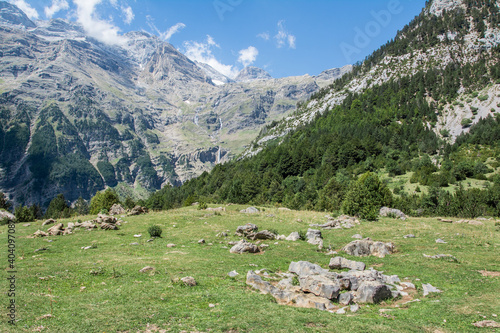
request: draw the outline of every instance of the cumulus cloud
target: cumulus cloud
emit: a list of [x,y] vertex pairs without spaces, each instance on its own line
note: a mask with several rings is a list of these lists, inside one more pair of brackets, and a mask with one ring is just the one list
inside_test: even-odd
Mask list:
[[278,33],[273,37],[276,41],[278,49],[279,48],[281,48],[288,44],[288,47],[294,49],[296,48],[296,37],[288,32],[285,28],[284,25],[285,20],[282,20],[278,22]]
[[257,48],[251,46],[246,49],[241,50],[239,51],[239,55],[238,62],[239,62],[245,67],[249,66],[255,62],[259,53]]
[[131,7],[129,6],[127,7],[122,7],[122,11],[125,16],[124,23],[129,24],[132,22],[135,16]]
[[110,21],[105,21],[99,18],[96,13],[96,6],[102,2],[102,0],[72,0],[77,7],[76,13],[77,17],[77,21],[81,24],[87,33],[98,40],[107,44],[121,44],[125,42],[125,39],[119,33],[121,30]]
[[31,19],[38,19],[39,17],[39,15],[36,9],[35,9],[24,0],[14,0],[10,2],[20,9]]
[[230,78],[234,78],[238,75],[238,70],[231,65],[227,65],[223,64],[215,58],[212,52],[213,48],[219,48],[219,46],[211,36],[207,35],[207,38],[205,42],[188,41],[184,42],[185,54],[190,60],[199,62],[207,64],[222,74]]
[[67,1],[65,0],[52,0],[52,3],[50,7],[46,6],[44,9],[45,16],[49,19],[53,17],[53,15],[62,10],[66,10],[69,9],[69,5]]

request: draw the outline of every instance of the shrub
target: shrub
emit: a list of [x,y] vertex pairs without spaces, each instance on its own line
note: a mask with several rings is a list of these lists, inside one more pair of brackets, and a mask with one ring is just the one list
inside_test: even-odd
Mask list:
[[461,125],[461,126],[465,128],[470,126],[472,124],[472,120],[468,118],[464,118],[463,120],[462,118]]
[[32,210],[29,208],[25,206],[17,206],[15,210],[16,222],[20,223],[21,222],[33,222],[35,221],[35,217]]
[[200,203],[199,201],[198,210],[204,210],[208,208],[208,206],[206,202],[201,201]]
[[161,238],[162,230],[160,226],[156,225],[153,225],[148,228],[148,232],[152,238]]
[[488,95],[482,95],[477,98],[481,101],[486,101],[489,97]]
[[119,198],[115,191],[111,189],[107,189],[106,191],[102,192],[97,192],[95,196],[91,199],[90,210],[90,214],[97,214],[104,209],[108,211],[115,204],[120,204]]

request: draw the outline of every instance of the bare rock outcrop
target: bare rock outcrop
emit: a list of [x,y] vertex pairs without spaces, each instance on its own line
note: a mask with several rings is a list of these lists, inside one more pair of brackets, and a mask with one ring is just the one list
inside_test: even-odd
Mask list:
[[345,246],[342,250],[351,255],[356,256],[368,256],[372,255],[383,259],[387,255],[393,253],[395,248],[393,243],[376,242],[368,238],[361,240],[356,240],[351,242]]

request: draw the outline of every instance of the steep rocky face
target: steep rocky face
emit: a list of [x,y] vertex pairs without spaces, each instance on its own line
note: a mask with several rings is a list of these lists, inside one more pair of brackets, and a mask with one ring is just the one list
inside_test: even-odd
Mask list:
[[249,145],[263,126],[295,111],[297,103],[333,81],[334,76],[319,78],[307,76],[278,79],[272,79],[256,68],[251,76],[259,79],[234,82],[208,66],[194,63],[170,45],[144,32],[132,32],[124,35],[124,46],[107,45],[87,36],[80,25],[60,19],[33,23],[16,7],[0,1],[0,188],[16,205],[38,203],[45,205],[60,192],[71,201],[81,196],[88,199],[98,190],[119,184],[155,190],[166,184],[177,185],[238,155]]
[[267,80],[272,79],[272,76],[268,73],[262,69],[255,67],[251,66],[247,66],[249,67],[246,67],[241,71],[240,72],[235,79],[236,82],[250,82],[256,80]]

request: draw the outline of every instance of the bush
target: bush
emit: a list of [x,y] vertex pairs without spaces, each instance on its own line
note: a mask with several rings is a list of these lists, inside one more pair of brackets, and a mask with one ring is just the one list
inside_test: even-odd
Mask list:
[[347,193],[344,201],[342,205],[342,209],[344,213],[353,216],[355,215],[368,220],[376,220],[378,216],[380,208],[383,206],[390,206],[392,202],[392,194],[385,184],[380,181],[377,175],[370,172],[362,174]]
[[489,97],[488,95],[482,95],[477,98],[481,101],[486,101]]
[[66,200],[63,194],[59,194],[51,201],[45,215],[45,218],[52,218],[57,219],[62,218],[66,218],[70,217],[72,212],[71,208],[67,205]]
[[162,230],[160,226],[156,225],[153,225],[148,228],[148,233],[149,233],[151,238],[161,238]]
[[472,120],[468,118],[464,118],[463,120],[462,118],[461,125],[461,126],[465,128],[470,126],[472,124]]
[[21,222],[33,222],[35,221],[35,217],[32,210],[29,207],[25,206],[17,206],[15,210],[16,222],[20,223]]
[[200,210],[204,210],[208,208],[208,206],[206,202],[201,201],[201,203],[200,201],[197,209]]
[[90,210],[90,214],[97,214],[103,210],[109,211],[110,208],[115,204],[120,204],[119,198],[115,191],[111,189],[107,189],[106,191],[102,192],[97,192],[95,196],[91,199]]

